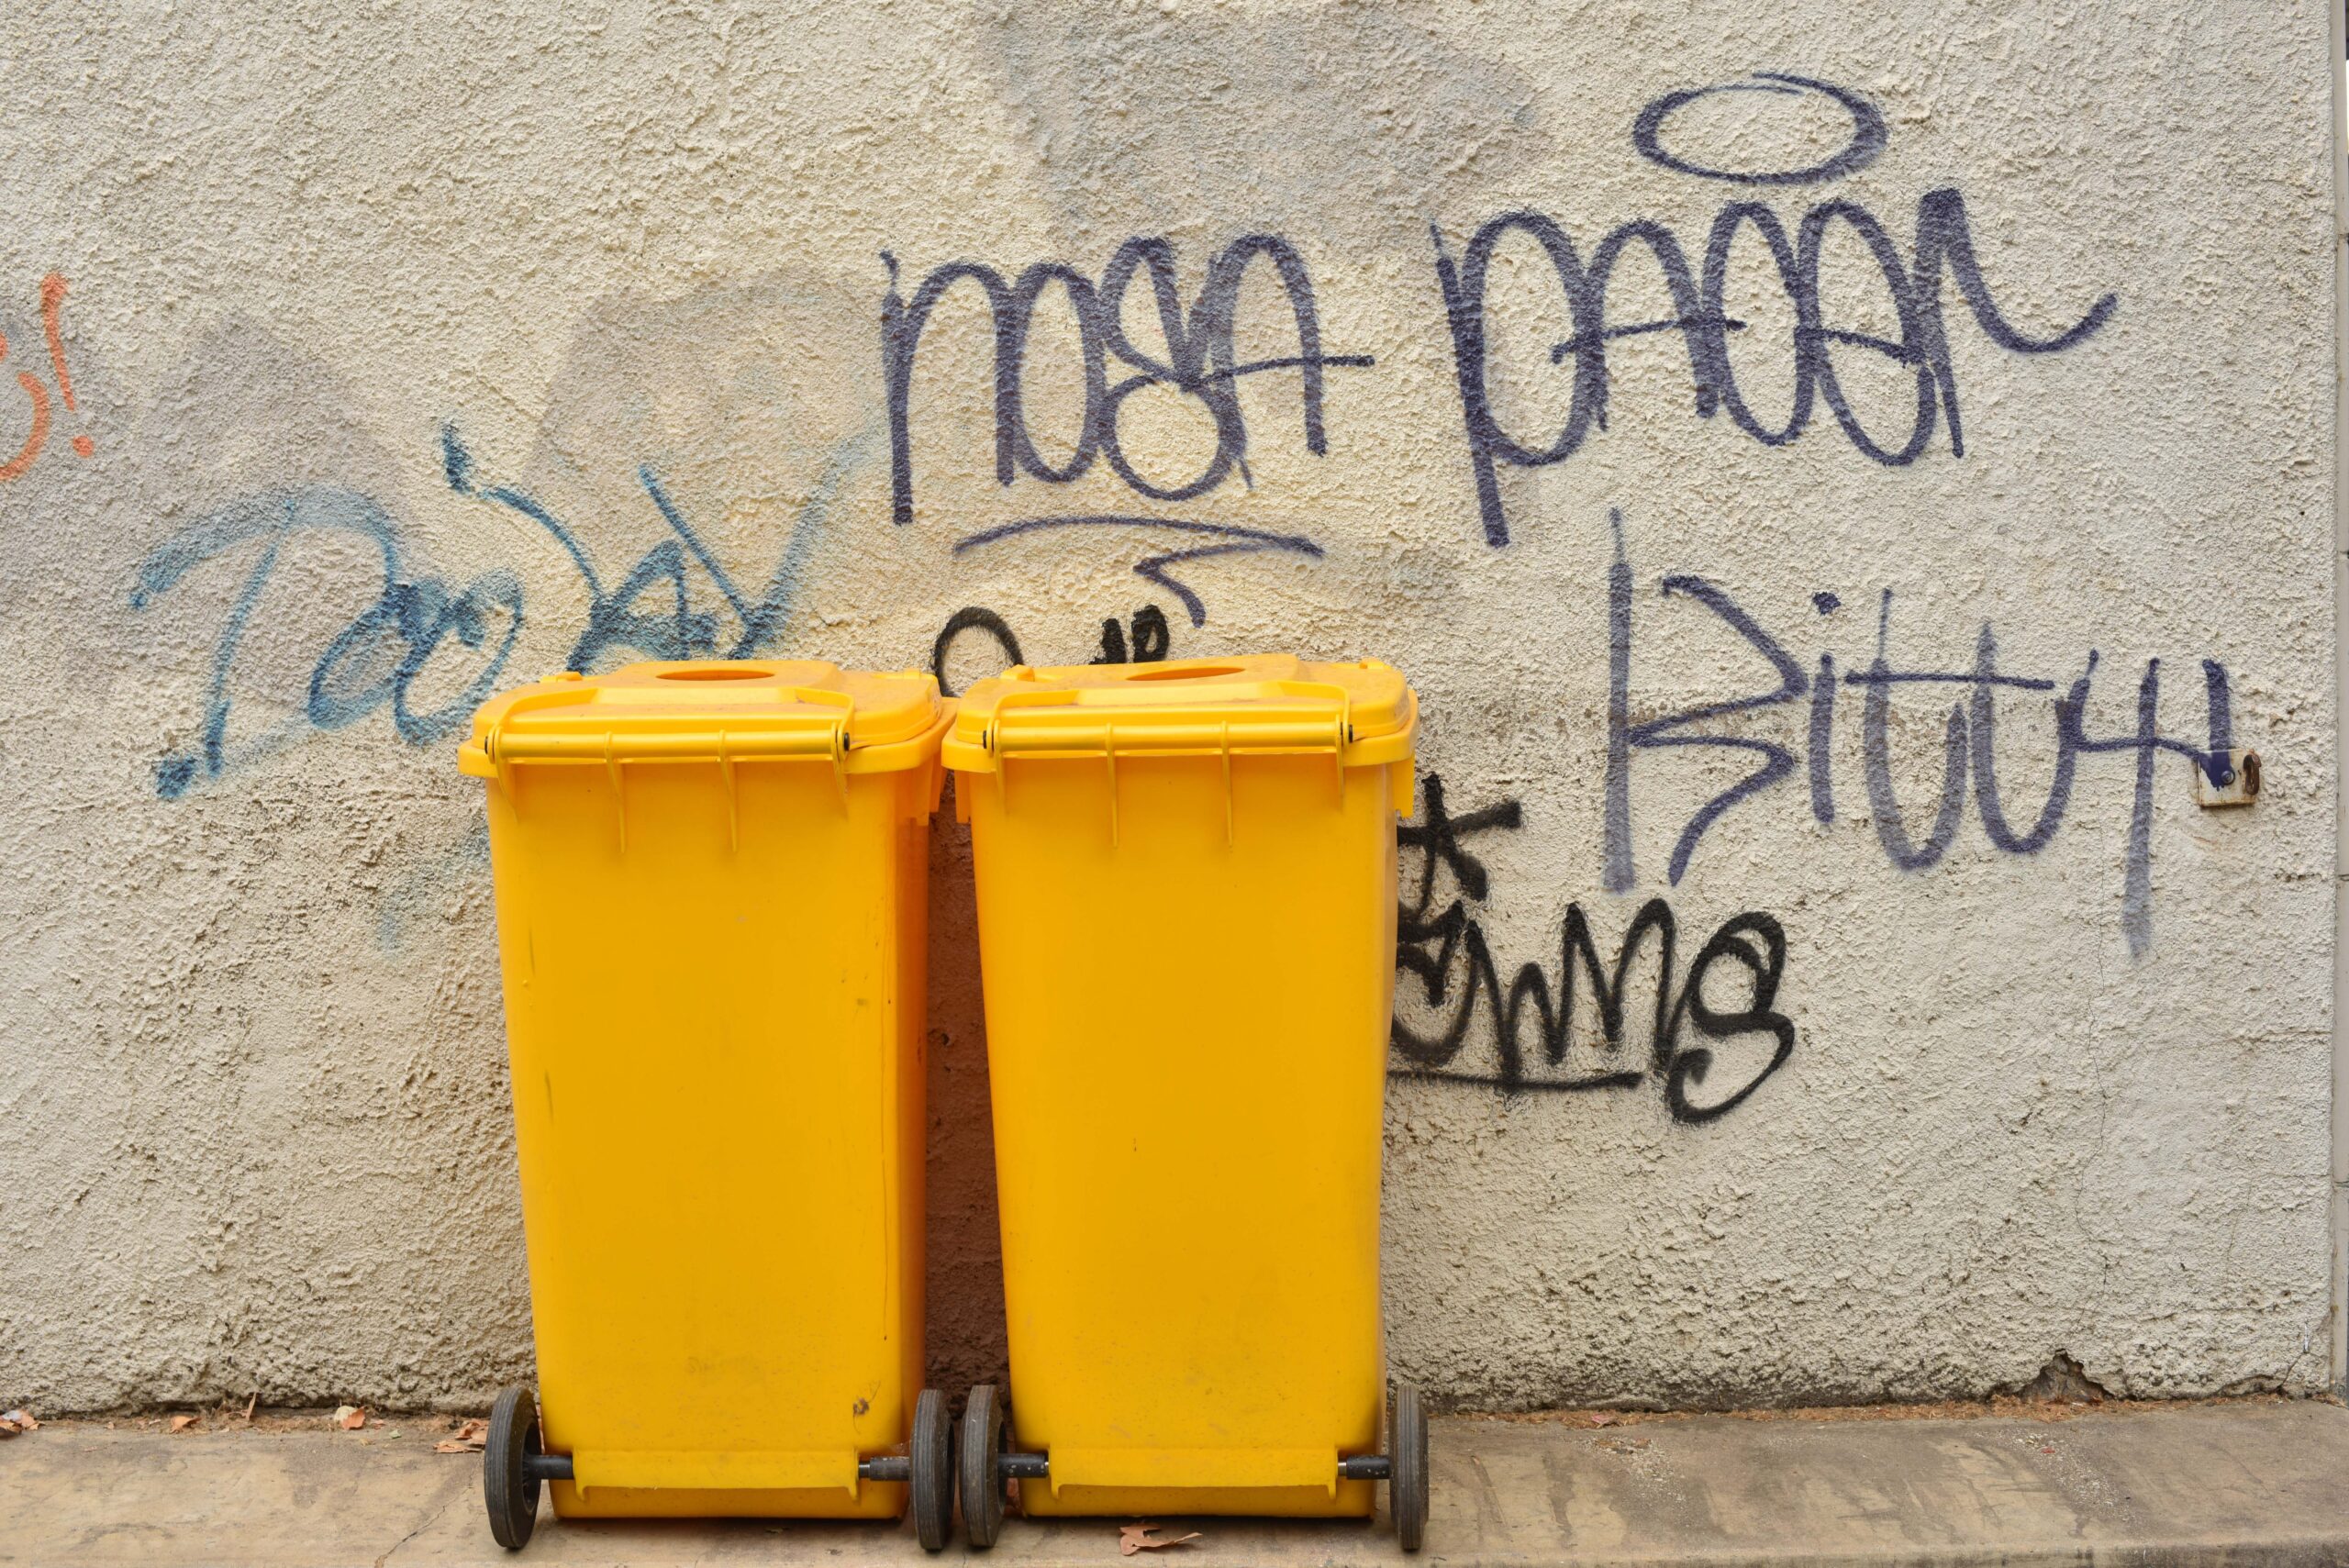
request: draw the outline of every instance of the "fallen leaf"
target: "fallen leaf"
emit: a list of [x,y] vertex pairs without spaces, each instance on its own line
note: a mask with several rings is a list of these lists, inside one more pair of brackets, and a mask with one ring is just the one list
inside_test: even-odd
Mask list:
[[465,1418],[458,1427],[452,1436],[435,1444],[434,1451],[440,1453],[460,1453],[482,1451],[485,1445],[488,1423],[483,1418]]
[[1181,1546],[1202,1540],[1201,1533],[1195,1531],[1179,1536],[1164,1536],[1157,1534],[1161,1527],[1152,1523],[1135,1523],[1120,1526],[1119,1543],[1120,1555],[1131,1556],[1142,1551]]
[[39,1424],[28,1410],[19,1407],[0,1414],[0,1438],[11,1438],[22,1432],[38,1430]]
[[359,1407],[347,1405],[337,1407],[334,1418],[335,1424],[340,1429],[347,1430],[357,1430],[364,1427],[367,1421],[366,1412]]
[[169,1429],[173,1433],[184,1432],[196,1426],[200,1417],[191,1414],[173,1415],[170,1419]]
[[1597,1412],[1590,1417],[1590,1424],[1594,1427],[1604,1427],[1615,1424],[1620,1418],[1614,1414],[1608,1412]]

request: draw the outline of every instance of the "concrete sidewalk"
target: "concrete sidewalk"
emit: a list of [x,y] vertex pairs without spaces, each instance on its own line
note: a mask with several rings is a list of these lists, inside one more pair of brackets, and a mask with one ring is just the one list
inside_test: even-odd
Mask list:
[[[1597,1428],[1557,1421],[1459,1418],[1435,1424],[1433,1504],[1423,1564],[1931,1565],[2349,1564],[2349,1410],[2310,1403],[2254,1402],[2084,1412],[2066,1419],[1650,1419]],[[491,1543],[482,1509],[478,1457],[432,1453],[440,1422],[387,1422],[363,1434],[309,1429],[166,1433],[57,1422],[0,1446],[0,1563],[291,1565],[812,1563],[915,1565],[926,1561],[906,1527],[563,1523],[545,1512],[529,1551],[511,1559]],[[1188,1563],[1399,1566],[1402,1560],[1386,1529],[1208,1520],[1197,1545],[1152,1554],[1148,1568]],[[1117,1520],[1032,1524],[1014,1518],[989,1560],[1014,1568],[1119,1563]]]

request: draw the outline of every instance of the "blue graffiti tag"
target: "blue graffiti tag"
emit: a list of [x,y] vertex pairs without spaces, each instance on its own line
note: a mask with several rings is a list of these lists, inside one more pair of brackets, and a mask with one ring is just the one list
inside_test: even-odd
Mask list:
[[[535,523],[558,543],[590,596],[587,622],[567,656],[567,667],[584,673],[596,667],[616,649],[662,660],[754,657],[772,647],[785,629],[810,550],[845,483],[868,457],[875,439],[870,431],[850,436],[833,448],[761,595],[754,602],[742,593],[647,464],[639,464],[635,475],[672,537],[650,547],[612,588],[608,586],[573,529],[533,496],[510,485],[480,484],[474,474],[474,458],[453,425],[444,427],[440,437],[443,474],[454,493],[500,506]],[[689,572],[696,566],[714,586],[739,630],[729,644],[719,652],[720,616],[695,606]],[[638,602],[656,587],[664,588],[668,607],[656,611],[639,610]]]
[[[398,738],[416,746],[440,741],[456,733],[501,682],[526,620],[521,577],[506,566],[489,568],[458,587],[413,563],[397,523],[378,500],[345,487],[315,486],[259,494],[209,513],[151,551],[139,565],[129,603],[142,613],[159,606],[198,568],[217,559],[253,551],[215,639],[197,741],[155,764],[156,792],[167,800],[292,743],[306,730],[338,730],[388,706]],[[568,652],[567,667],[584,673],[628,652],[658,659],[754,657],[771,648],[785,631],[808,555],[843,484],[877,442],[871,431],[835,445],[762,592],[754,600],[740,589],[647,463],[635,475],[667,532],[609,587],[577,533],[547,506],[516,486],[477,483],[472,454],[452,425],[440,437],[442,474],[456,494],[493,503],[530,520],[554,539],[590,595],[588,622]],[[373,600],[328,640],[313,663],[303,708],[259,735],[230,742],[234,669],[250,623],[293,539],[306,533],[354,536],[373,545]],[[416,681],[451,640],[487,655],[462,692],[438,706],[418,712],[410,699]],[[721,606],[704,608],[695,603],[696,572],[715,588]],[[653,591],[664,601],[658,611],[637,607]],[[735,629],[721,650],[721,633],[729,616]]]
[[[400,738],[417,746],[444,739],[495,689],[523,626],[523,589],[517,576],[502,567],[484,571],[456,591],[439,575],[412,571],[395,524],[377,501],[351,490],[321,486],[255,495],[210,513],[150,552],[140,563],[129,602],[134,610],[148,611],[205,562],[257,543],[259,548],[214,641],[202,723],[196,746],[164,757],[155,767],[155,788],[163,798],[176,798],[237,763],[279,749],[303,728],[339,729],[387,705]],[[233,667],[250,622],[290,539],[306,531],[356,536],[374,545],[381,580],[375,598],[333,638],[313,664],[303,712],[234,748],[228,742]],[[480,650],[489,642],[501,610],[507,623],[502,639],[466,687],[451,702],[419,714],[408,703],[412,684],[452,634],[465,648]]]

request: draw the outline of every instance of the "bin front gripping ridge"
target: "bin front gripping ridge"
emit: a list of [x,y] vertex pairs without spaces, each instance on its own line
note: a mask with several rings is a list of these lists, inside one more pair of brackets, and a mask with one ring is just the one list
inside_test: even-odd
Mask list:
[[1385,1381],[1378,1262],[1382,1124],[1397,923],[1397,815],[1409,811],[1416,701],[1397,672],[1374,660],[1341,664],[1265,657],[1009,671],[967,692],[941,752],[973,834],[1013,1403],[987,1385],[972,1391],[959,1443],[963,1520],[974,1548],[996,1540],[1010,1485],[1029,1515],[1256,1514],[1369,1517],[1381,1479],[1405,1549],[1420,1545],[1428,1497],[1426,1429],[1416,1390],[1397,1386],[1381,1451]]
[[923,1366],[924,987],[928,826],[942,785],[937,747],[952,714],[929,673],[853,673],[816,661],[640,662],[597,678],[558,675],[485,704],[460,756],[462,772],[489,780],[487,806],[540,1384],[497,1398],[484,1455],[484,1492],[495,1540],[517,1550],[530,1538],[542,1482],[559,1517],[709,1516],[895,1518],[910,1507],[924,1547],[943,1547],[952,1518],[951,1434],[941,1394],[919,1388]]

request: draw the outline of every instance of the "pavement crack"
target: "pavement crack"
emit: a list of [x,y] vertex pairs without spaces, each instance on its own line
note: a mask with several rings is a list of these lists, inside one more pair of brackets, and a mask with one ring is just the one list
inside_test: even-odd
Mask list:
[[418,1535],[440,1520],[452,1506],[465,1497],[471,1489],[461,1485],[451,1496],[444,1498],[442,1502],[383,1553],[374,1560],[372,1568],[385,1568],[390,1560]]

